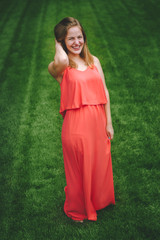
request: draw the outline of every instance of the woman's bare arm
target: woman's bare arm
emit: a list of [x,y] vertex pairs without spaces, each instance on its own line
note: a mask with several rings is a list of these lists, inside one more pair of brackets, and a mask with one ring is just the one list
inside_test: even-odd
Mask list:
[[48,70],[51,75],[60,83],[62,78],[62,74],[67,66],[69,65],[69,61],[68,56],[64,50],[63,49],[60,43],[55,40],[55,52],[54,61],[51,62],[48,66]]
[[107,103],[105,105],[105,109],[107,120],[107,124],[106,129],[108,137],[110,137],[110,139],[113,139],[114,133],[114,131],[112,125],[111,113],[110,106],[110,99],[108,90],[106,85],[105,80],[104,74],[99,60],[97,57],[94,57],[94,63],[97,68],[99,72],[103,82],[104,88],[106,95],[107,99]]

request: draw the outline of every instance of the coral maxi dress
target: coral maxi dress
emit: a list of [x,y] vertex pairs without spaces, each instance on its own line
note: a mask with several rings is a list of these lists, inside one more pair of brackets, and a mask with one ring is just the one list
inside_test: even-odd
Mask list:
[[97,215],[96,211],[105,207],[110,204],[115,204],[113,178],[110,145],[110,141],[107,136],[106,131],[106,116],[104,106],[107,102],[102,80],[96,66],[88,67],[85,71],[81,71],[74,68],[68,67],[65,69],[62,81],[60,85],[61,91],[61,95],[60,114],[64,117],[62,128],[62,144],[66,181],[67,185],[65,188],[66,199],[64,205],[64,211],[66,215],[74,220],[81,220],[86,219],[96,221],[97,219]]

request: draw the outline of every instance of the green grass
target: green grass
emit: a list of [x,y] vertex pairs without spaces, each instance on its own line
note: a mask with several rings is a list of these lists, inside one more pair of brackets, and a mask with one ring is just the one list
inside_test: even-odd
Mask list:
[[[33,240],[72,239],[123,240],[159,239],[160,232],[159,215],[159,159],[160,133],[159,129],[160,115],[160,66],[159,61],[160,51],[159,46],[160,38],[159,27],[160,21],[159,14],[160,6],[158,1],[154,0],[141,1],[121,0],[113,1],[109,0],[79,1],[26,0],[22,1],[18,0],[2,0],[0,4],[0,41],[1,47],[0,70],[0,96],[1,118],[0,122],[1,132],[0,144],[1,148],[0,163],[1,167],[0,174],[0,217],[1,221],[0,228],[0,240]],[[53,26],[65,16],[72,16],[78,18],[84,27],[87,34],[90,51],[100,59],[106,79],[106,83],[110,93],[112,117],[115,133],[115,137],[112,143],[112,156],[116,202],[116,206],[110,206],[98,212],[98,222],[85,221],[84,224],[76,224],[64,214],[63,207],[65,196],[63,189],[65,185],[65,179],[61,141],[61,128],[63,120],[59,113],[60,101],[60,89],[58,84],[48,73],[48,64],[53,60],[54,52]]]

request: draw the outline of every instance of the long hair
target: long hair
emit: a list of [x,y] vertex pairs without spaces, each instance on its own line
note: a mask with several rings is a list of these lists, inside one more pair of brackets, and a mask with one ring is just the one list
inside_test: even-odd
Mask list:
[[[67,17],[63,19],[55,26],[54,31],[55,37],[58,42],[60,42],[65,52],[68,54],[68,51],[65,42],[65,38],[67,35],[69,27],[70,28],[76,26],[78,26],[82,32],[84,40],[84,45],[82,50],[80,54],[81,57],[85,62],[87,66],[92,66],[94,62],[93,57],[90,52],[87,45],[87,40],[86,35],[82,26],[78,20],[72,17]],[[77,67],[76,63],[73,60],[69,59],[69,63],[70,67],[76,68]]]

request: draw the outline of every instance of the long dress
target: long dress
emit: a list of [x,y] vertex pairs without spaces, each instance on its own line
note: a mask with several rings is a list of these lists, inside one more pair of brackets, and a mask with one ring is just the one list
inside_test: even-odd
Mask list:
[[93,67],[88,67],[85,71],[81,71],[74,68],[68,67],[65,69],[62,81],[60,85],[61,90],[60,113],[63,117],[62,134],[61,134],[64,164],[66,180],[65,193],[66,198],[64,205],[64,211],[66,215],[74,220],[82,220],[86,219],[96,221],[97,219],[97,210],[101,209],[111,204],[115,204],[112,166],[111,155],[111,144],[106,132],[106,116],[104,106],[107,102],[107,100],[102,80],[97,68],[93,64]]

